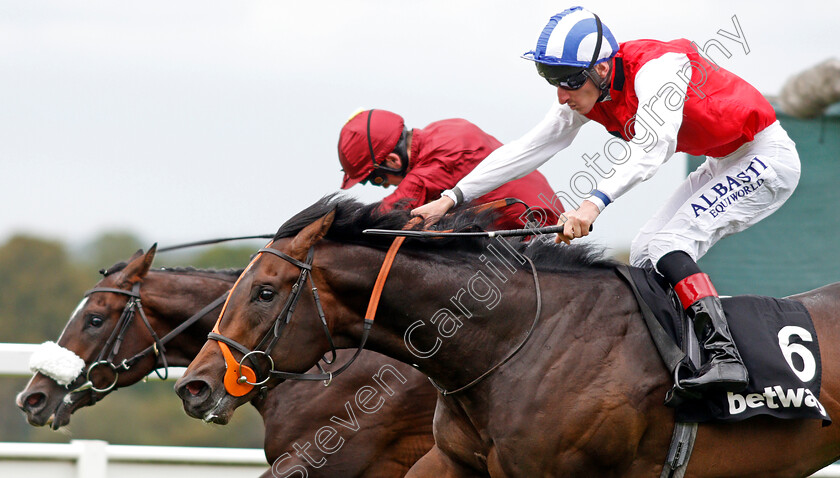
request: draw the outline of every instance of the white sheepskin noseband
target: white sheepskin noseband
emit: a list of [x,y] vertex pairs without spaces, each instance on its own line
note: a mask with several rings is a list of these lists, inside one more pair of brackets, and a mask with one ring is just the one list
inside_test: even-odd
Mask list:
[[67,386],[77,378],[85,367],[85,361],[73,352],[51,341],[47,341],[39,346],[30,358],[29,367],[32,372],[39,372],[53,379],[60,385]]

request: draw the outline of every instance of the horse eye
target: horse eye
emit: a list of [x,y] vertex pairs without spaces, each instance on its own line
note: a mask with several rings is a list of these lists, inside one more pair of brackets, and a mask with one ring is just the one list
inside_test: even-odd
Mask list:
[[95,315],[93,315],[89,317],[88,321],[89,325],[95,327],[99,327],[104,323],[104,319],[102,317]]
[[274,298],[275,294],[275,292],[269,289],[263,289],[259,291],[258,295],[258,299],[266,302],[270,301]]

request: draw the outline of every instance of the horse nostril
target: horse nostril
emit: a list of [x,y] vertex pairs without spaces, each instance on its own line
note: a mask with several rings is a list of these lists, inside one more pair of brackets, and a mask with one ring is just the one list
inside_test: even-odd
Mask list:
[[191,381],[191,382],[187,383],[185,387],[189,394],[194,397],[199,395],[207,389],[207,385],[204,381]]
[[24,400],[24,408],[28,410],[33,410],[40,407],[45,401],[46,397],[44,393],[38,392],[34,392],[27,396]]

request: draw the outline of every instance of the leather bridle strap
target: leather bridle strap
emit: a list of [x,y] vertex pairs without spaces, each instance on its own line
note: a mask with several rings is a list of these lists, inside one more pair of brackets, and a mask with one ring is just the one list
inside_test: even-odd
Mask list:
[[[90,389],[93,392],[105,393],[115,389],[120,370],[127,371],[129,366],[124,362],[118,366],[113,363],[113,359],[117,354],[140,302],[139,281],[132,286],[132,291],[116,288],[105,287],[92,289],[85,292],[85,297],[97,292],[109,292],[128,296],[129,298],[114,328],[100,352],[96,360],[87,367],[85,382],[68,393],[68,397],[74,393]],[[93,383],[91,376],[93,370],[101,366],[109,367],[114,375],[113,381],[107,386],[103,388],[97,388]],[[91,393],[92,400],[96,402],[96,396]],[[152,335],[155,340],[156,336],[152,330]],[[144,322],[148,323],[144,316]]]
[[[225,301],[230,291],[223,294],[197,312],[163,337],[158,340],[153,344],[123,362],[126,367],[132,366],[138,361],[150,353],[161,356],[164,362],[165,374],[161,379],[165,380],[168,376],[168,367],[166,363],[165,352],[165,345],[174,338],[201,319]],[[156,337],[141,308],[141,316],[149,329],[152,333],[154,339]],[[156,374],[158,369],[155,369]]]
[[85,294],[86,297],[95,292],[108,292],[120,294],[128,296],[129,298],[111,334],[99,354],[96,363],[100,363],[104,361],[111,363],[112,359],[116,356],[133,317],[135,313],[136,303],[140,300],[139,287],[139,283],[135,283],[130,291],[114,288],[97,288],[89,290]]
[[135,290],[133,287],[131,291],[123,289],[106,287],[99,287],[97,288],[91,289],[85,292],[84,295],[86,297],[93,293],[100,292],[110,292],[128,296],[136,298],[140,298],[139,290]]
[[[168,379],[168,362],[165,355],[165,345],[189,327],[194,324],[227,299],[228,291],[193,315],[163,337],[159,338],[150,323],[142,307],[139,290],[141,283],[133,284],[132,290],[106,287],[102,287],[91,289],[85,292],[85,297],[98,292],[108,292],[128,296],[129,300],[124,309],[113,332],[106,342],[97,359],[88,369],[88,373],[98,365],[107,365],[117,374],[121,371],[127,371],[140,360],[149,354],[154,353],[162,362],[162,367],[155,368],[155,373],[163,380]],[[112,360],[116,356],[135,312],[139,313],[144,324],[155,342],[130,358],[124,360],[118,365],[113,364]],[[93,389],[92,384],[87,383],[69,393],[81,391],[89,388]],[[109,387],[105,389],[94,389],[94,391],[105,392],[114,387]],[[158,372],[159,368],[164,368],[163,376]]]
[[[334,371],[315,374],[284,372],[273,369],[273,363],[268,352],[270,348],[265,351],[259,349],[265,342],[267,335],[260,343],[257,350],[251,350],[234,340],[220,334],[218,321],[212,332],[207,337],[218,342],[223,354],[227,369],[224,382],[226,389],[233,396],[241,396],[251,391],[254,386],[264,385],[269,379],[258,382],[254,370],[242,364],[245,358],[258,353],[264,354],[271,365],[270,376],[285,380],[325,381],[325,385],[329,385],[333,378],[347,369],[358,357],[364,348],[372,326],[382,291],[395,257],[405,238],[400,237],[395,239],[387,252],[371,294],[363,325],[363,333],[359,346],[353,356],[342,366]],[[270,243],[266,248],[260,249],[248,268],[252,265],[260,253],[268,253],[281,258],[301,268],[301,275],[296,283],[284,308],[275,320],[273,337],[268,343],[269,348],[275,344],[285,326],[291,319],[297,299],[302,291],[300,287],[311,270],[312,256],[314,249],[310,248],[306,262],[299,261],[278,250],[270,248]],[[316,288],[312,288],[320,319],[332,347],[332,340]],[[227,346],[233,347],[245,356],[237,363]],[[220,319],[224,313],[224,308]]]
[[[311,271],[312,267],[311,262],[311,257],[307,257],[307,262],[303,262],[296,259],[286,254],[281,251],[268,247],[258,249],[257,253],[269,253],[277,256],[304,270]],[[307,256],[312,256],[311,249]]]
[[[283,328],[288,324],[296,307],[297,301],[300,295],[299,289],[303,287],[307,279],[311,282],[310,278],[314,249],[310,248],[307,257],[306,262],[299,261],[278,250],[270,248],[261,248],[257,253],[269,253],[277,256],[301,268],[301,274],[297,282],[293,287],[290,296],[294,297],[283,309],[275,322],[274,334],[274,338],[264,350],[268,354],[279,338]],[[326,355],[321,359],[327,364],[332,364],[336,358],[336,349],[326,319],[317,289],[313,282],[312,292],[315,302],[321,325],[329,343],[332,358],[327,360]],[[262,350],[265,338],[257,345],[256,350]],[[285,314],[286,316],[285,321],[278,320]]]
[[384,286],[396,255],[405,239],[404,237],[397,237],[392,243],[382,264],[371,294],[363,325],[363,333],[359,346],[351,359],[338,369],[332,372],[327,372],[320,374],[296,374],[279,371],[272,371],[271,374],[284,379],[307,380],[325,380],[327,386],[332,379],[347,369],[358,357],[364,348],[372,326]]
[[[306,262],[299,261],[277,250],[268,248],[258,250],[258,253],[267,253],[274,254],[300,268],[299,276],[292,288],[286,302],[280,312],[275,319],[273,329],[273,334],[266,333],[254,350],[264,352],[267,356],[279,339],[285,326],[290,322],[309,276],[311,272],[311,264],[314,257],[314,251],[311,247],[307,253]],[[330,343],[332,343],[331,338],[327,332]]]

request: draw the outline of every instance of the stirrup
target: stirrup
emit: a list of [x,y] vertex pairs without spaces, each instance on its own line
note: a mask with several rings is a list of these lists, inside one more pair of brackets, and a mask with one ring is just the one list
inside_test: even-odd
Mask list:
[[666,393],[664,404],[671,408],[676,408],[687,402],[699,400],[703,397],[699,392],[686,389],[680,384],[682,372],[688,377],[694,376],[694,368],[682,361],[676,368],[674,372],[674,385]]

